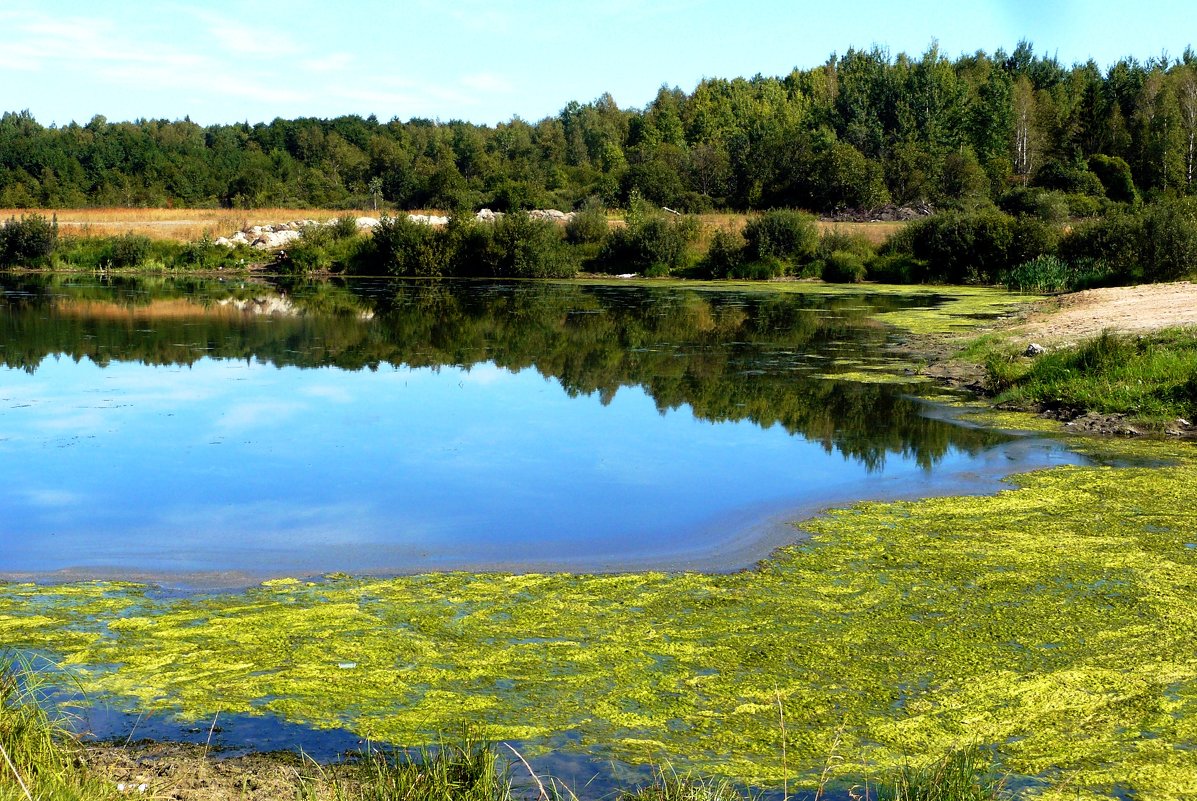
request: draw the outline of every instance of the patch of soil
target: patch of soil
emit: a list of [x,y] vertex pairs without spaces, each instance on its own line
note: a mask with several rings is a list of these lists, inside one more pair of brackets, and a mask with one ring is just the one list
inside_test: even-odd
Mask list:
[[310,761],[305,762],[296,754],[284,752],[259,754],[222,758],[216,750],[207,750],[202,745],[145,741],[129,745],[101,744],[86,747],[86,760],[92,770],[130,798],[168,799],[172,801],[270,801],[296,798],[301,787],[311,788],[314,798],[321,798],[321,769]]
[[1121,332],[1144,332],[1165,328],[1197,325],[1197,285],[1189,282],[1095,289],[1060,296],[1043,304],[1019,324],[1006,330],[1008,334],[1034,342],[1057,345],[1074,344],[1078,341],[1096,336],[1106,330]]

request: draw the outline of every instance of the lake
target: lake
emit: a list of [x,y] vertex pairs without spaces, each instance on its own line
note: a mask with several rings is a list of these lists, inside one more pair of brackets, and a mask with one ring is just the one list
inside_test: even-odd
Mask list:
[[4,276],[0,285],[0,574],[7,577],[146,579],[180,587],[245,586],[270,577],[329,574],[391,575],[450,570],[617,572],[646,570],[735,571],[801,536],[790,522],[854,500],[992,491],[1007,473],[1082,460],[1053,441],[964,426],[916,395],[916,380],[876,381],[895,372],[884,347],[895,335],[876,315],[942,303],[947,294],[853,291],[831,294],[574,282],[364,281],[308,284]]

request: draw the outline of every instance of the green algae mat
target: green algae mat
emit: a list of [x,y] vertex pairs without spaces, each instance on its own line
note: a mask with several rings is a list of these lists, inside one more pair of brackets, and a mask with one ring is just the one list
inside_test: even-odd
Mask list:
[[[635,762],[662,761],[759,784],[813,784],[829,758],[842,776],[870,775],[971,742],[994,748],[1001,770],[1033,778],[1031,794],[1042,798],[1191,798],[1197,781],[1197,462],[1186,447],[1135,445],[1139,455],[1173,460],[1169,466],[1148,468],[1063,467],[1018,477],[999,495],[860,505],[803,523],[813,537],[749,571],[730,575],[430,575],[382,580],[331,577],[318,582],[274,581],[243,593],[164,599],[151,588],[133,584],[0,585],[0,642],[55,655],[91,697],[201,719],[219,712],[271,713],[314,726],[345,726],[365,737],[414,745],[468,727],[488,737],[522,739],[532,750],[562,745]],[[785,716],[783,762],[779,702]]]

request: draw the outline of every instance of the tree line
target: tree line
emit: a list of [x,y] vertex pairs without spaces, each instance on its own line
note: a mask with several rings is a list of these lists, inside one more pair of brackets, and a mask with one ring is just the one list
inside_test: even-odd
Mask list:
[[1092,209],[1096,201],[1197,193],[1197,55],[1188,48],[1180,58],[1123,59],[1104,70],[1092,61],[1067,67],[1023,41],[1012,51],[979,52],[950,59],[933,46],[917,58],[876,48],[832,55],[824,64],[784,76],[702,80],[690,93],[663,87],[644,109],[621,109],[608,94],[588,103],[571,102],[558,114],[533,123],[516,118],[494,127],[423,119],[381,121],[357,116],[201,126],[190,121],[142,120],[112,123],[100,115],[83,125],[42,126],[27,112],[8,112],[0,120],[0,207],[179,206],[378,208],[576,208],[588,199],[623,207],[634,192],[653,203],[685,211],[798,207],[821,212],[898,205],[961,206],[1032,186],[1061,192],[1077,210]]

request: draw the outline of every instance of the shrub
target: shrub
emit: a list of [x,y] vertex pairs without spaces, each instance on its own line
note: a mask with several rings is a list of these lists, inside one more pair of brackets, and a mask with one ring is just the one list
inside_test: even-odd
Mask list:
[[703,272],[711,278],[725,278],[734,276],[744,262],[745,243],[741,235],[719,228],[712,237],[707,253],[702,262]]
[[1085,194],[1103,198],[1106,194],[1106,190],[1099,176],[1089,170],[1084,163],[1069,165],[1056,162],[1048,162],[1035,174],[1034,185],[1046,189],[1056,190],[1067,193]]
[[[1069,203],[1063,193],[1035,188],[1018,187],[1009,191],[1000,198],[998,206],[1002,211],[1015,216],[1029,216],[1051,223],[1062,223],[1070,214]],[[1093,200],[1084,195],[1077,195],[1088,199]]]
[[1125,281],[1133,280],[1141,271],[1139,259],[1140,247],[1143,236],[1143,215],[1132,213],[1113,213],[1101,219],[1074,227],[1060,242],[1059,255],[1070,263],[1090,262],[1104,265],[1104,269]]
[[1139,197],[1134,184],[1129,164],[1120,157],[1097,154],[1090,158],[1088,164],[1089,168],[1096,176],[1104,188],[1106,197],[1115,202],[1134,204],[1138,203]]
[[757,261],[772,257],[794,264],[813,256],[818,244],[818,230],[813,217],[798,211],[784,210],[772,210],[752,219],[744,228],[743,235],[746,242],[746,261]]
[[455,276],[466,277],[490,275],[492,271],[490,264],[492,242],[496,227],[494,223],[476,221],[473,216],[464,214],[451,217],[448,226],[444,229],[445,245],[449,253],[447,273]]
[[305,226],[302,230],[300,237],[276,256],[276,268],[283,272],[298,274],[317,272],[342,272],[348,270],[356,271],[356,263],[366,246],[365,239],[358,234],[355,218],[344,215],[330,224]]
[[128,233],[122,236],[112,239],[106,249],[105,259],[112,267],[134,267],[146,261],[151,251],[151,242],[149,237]]
[[672,217],[667,219],[634,199],[630,204],[626,226],[611,232],[600,257],[603,262],[615,266],[627,266],[645,272],[661,274],[680,268],[685,262],[688,245],[697,239],[698,223],[693,217]]
[[1175,280],[1197,271],[1197,199],[1165,200],[1139,210],[1113,214],[1074,229],[1061,242],[1060,251],[1065,260],[1075,263],[1086,261],[1099,263],[1107,277],[1124,284],[1145,281],[1162,281]]
[[495,222],[487,259],[490,274],[497,277],[544,278],[573,277],[577,271],[577,264],[573,260],[564,243],[560,228],[551,221],[534,219],[521,212],[506,215]]
[[1002,271],[1040,255],[1055,253],[1058,235],[1054,228],[1034,218],[1015,218],[995,210],[985,210],[977,212],[947,212],[934,215],[911,225],[899,236],[894,237],[886,248],[891,253],[906,253],[928,264],[929,277],[953,283],[972,282],[993,283]]
[[37,213],[19,218],[10,218],[0,229],[0,266],[37,266],[46,261],[54,250],[58,240],[58,228],[56,219],[52,221]]
[[766,280],[786,275],[791,267],[773,256],[750,262],[742,262],[734,267],[728,274],[729,278],[744,280]]
[[1067,206],[1068,216],[1075,218],[1096,218],[1107,212],[1108,208],[1112,205],[1110,200],[1081,194],[1067,194],[1062,196]]
[[1178,279],[1197,272],[1197,199],[1188,198],[1177,200],[1165,200],[1150,206],[1145,216],[1140,256],[1142,264],[1142,277],[1149,281],[1169,281]]
[[846,233],[836,228],[821,234],[815,254],[820,258],[825,259],[837,251],[844,251],[855,255],[865,262],[875,255],[876,249],[867,239],[859,235]]
[[439,276],[445,274],[450,262],[451,253],[448,247],[448,237],[438,228],[410,220],[405,214],[393,218],[384,214],[373,231],[371,253],[366,262],[371,268],[396,276]]
[[223,257],[227,257],[227,249],[221,248],[215,244],[210,234],[206,234],[199,239],[186,244],[179,255],[178,260],[181,265],[196,268],[208,268],[217,264]]
[[565,227],[566,237],[571,244],[600,244],[606,239],[608,232],[608,223],[605,210],[598,201],[589,201],[579,210],[575,214]]
[[844,250],[835,250],[825,258],[821,276],[824,281],[838,283],[858,283],[864,280],[866,273],[865,263],[861,256],[856,253]]
[[337,217],[324,227],[331,239],[335,241],[351,239],[359,234],[356,219],[353,215],[345,214]]
[[885,283],[902,284],[918,283],[927,280],[929,272],[927,263],[908,254],[898,253],[891,253],[878,255],[866,262],[868,278],[873,281]]

